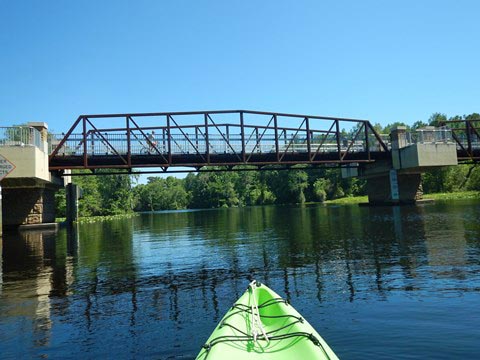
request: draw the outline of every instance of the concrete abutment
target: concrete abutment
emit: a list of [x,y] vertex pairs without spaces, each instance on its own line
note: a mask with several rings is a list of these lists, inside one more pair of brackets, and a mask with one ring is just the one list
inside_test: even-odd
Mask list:
[[367,192],[370,205],[380,205],[413,204],[417,201],[422,199],[423,191],[421,184],[421,173],[435,168],[449,166],[458,164],[456,146],[448,137],[445,130],[429,127],[418,129],[415,135],[416,139],[412,139],[412,134],[407,133],[405,126],[398,126],[390,133],[391,143],[391,159],[376,162],[359,166],[358,175],[367,180]]
[[3,225],[6,227],[13,227],[21,225],[27,225],[49,223],[55,222],[55,193],[59,187],[49,183],[36,183],[27,179],[30,181],[5,181],[2,185],[3,199]]
[[421,176],[420,172],[415,174],[397,174],[397,186],[392,182],[392,178],[390,174],[387,174],[366,179],[369,204],[372,205],[384,205],[407,204],[414,204],[417,200],[421,200]]
[[2,196],[1,200],[0,223],[4,228],[38,226],[46,227],[48,224],[55,225],[55,192],[64,186],[66,181],[56,173],[49,171],[48,156],[48,147],[47,124],[42,122],[34,122],[23,126],[10,128],[0,147],[0,184]]

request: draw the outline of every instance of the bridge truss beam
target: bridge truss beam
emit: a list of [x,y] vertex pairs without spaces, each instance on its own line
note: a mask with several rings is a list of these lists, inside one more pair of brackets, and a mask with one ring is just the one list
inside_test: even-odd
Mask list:
[[451,129],[452,137],[457,145],[457,151],[458,161],[463,163],[468,162],[476,162],[480,161],[480,119],[470,119],[468,120],[458,120],[448,121],[442,124],[443,125]]
[[135,168],[161,168],[163,172],[176,167],[189,167],[196,171],[207,166],[224,166],[231,169],[240,165],[250,165],[260,168],[271,165],[290,166],[298,164],[319,165],[346,165],[354,163],[371,162],[379,158],[388,158],[390,154],[387,144],[368,121],[364,120],[242,110],[223,111],[152,113],[90,115],[80,115],[67,133],[55,144],[49,158],[50,170],[77,169],[126,169],[130,171]]

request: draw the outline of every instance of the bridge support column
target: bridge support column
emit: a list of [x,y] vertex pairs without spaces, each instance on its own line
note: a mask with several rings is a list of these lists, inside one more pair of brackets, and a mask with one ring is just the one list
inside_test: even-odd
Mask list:
[[367,192],[370,205],[384,205],[407,204],[413,204],[420,199],[419,189],[421,188],[421,174],[417,173],[411,174],[402,174],[392,170],[395,174],[389,173],[374,177],[367,178]]
[[6,227],[13,227],[21,225],[36,225],[46,223],[55,223],[55,200],[54,195],[58,187],[48,183],[42,183],[25,179],[28,181],[9,181],[7,185],[2,185],[3,195],[3,225]]
[[[2,212],[2,188],[0,185],[0,238],[2,237],[3,233],[3,229]],[[1,244],[0,242],[0,246],[1,248]],[[0,257],[1,259],[1,255]]]
[[66,220],[68,224],[72,224],[73,222],[77,221],[78,217],[78,201],[80,197],[81,193],[79,186],[70,182],[66,187]]

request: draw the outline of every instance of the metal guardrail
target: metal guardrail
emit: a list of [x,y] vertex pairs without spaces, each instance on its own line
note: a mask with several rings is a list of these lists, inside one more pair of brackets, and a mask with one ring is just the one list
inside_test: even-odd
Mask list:
[[410,132],[406,133],[407,139],[406,139],[408,144],[415,144],[419,143],[423,144],[448,143],[453,143],[452,131],[448,128],[436,128],[434,129],[418,129],[414,132]]
[[0,146],[35,146],[42,149],[42,144],[41,133],[36,129],[32,127],[24,126],[14,126],[12,127],[0,127]]
[[[114,150],[120,154],[128,154],[127,136],[123,134],[114,134],[104,133],[101,139],[92,132],[87,142],[87,155],[110,155],[115,154]],[[181,135],[172,134],[170,138],[171,144],[171,154],[193,154],[197,152],[203,153],[207,152],[205,139],[195,137],[195,134],[185,134]],[[130,140],[130,152],[134,155],[144,155],[153,154],[158,151],[164,154],[168,153],[168,136],[150,136],[151,145],[145,138],[139,137]],[[222,136],[211,135],[208,142],[209,150],[213,154],[233,154],[242,150],[242,144],[240,136],[236,137],[230,136],[227,143]],[[83,155],[84,150],[82,133],[71,134],[68,140],[64,142],[58,150],[58,155]],[[286,136],[279,145],[279,151],[286,151],[302,153],[308,152],[307,142],[305,137]],[[245,145],[245,151],[249,153],[276,153],[275,137],[263,137],[262,142],[250,142]],[[310,146],[322,153],[338,152],[338,145],[333,137],[327,142],[322,142],[320,138],[313,138]],[[340,145],[340,150],[345,151],[350,147],[349,152],[362,152],[366,150],[365,140],[352,142],[350,138],[344,138]],[[53,134],[49,146],[49,152],[53,151],[65,134]]]

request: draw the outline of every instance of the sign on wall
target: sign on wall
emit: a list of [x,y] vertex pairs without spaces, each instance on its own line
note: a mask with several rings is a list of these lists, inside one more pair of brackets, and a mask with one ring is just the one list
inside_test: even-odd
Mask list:
[[16,168],[14,164],[12,163],[7,159],[4,156],[0,155],[0,180],[2,180],[4,178]]
[[391,169],[389,175],[390,179],[390,183],[391,195],[392,200],[399,200],[399,188],[398,181],[397,172],[395,169]]

